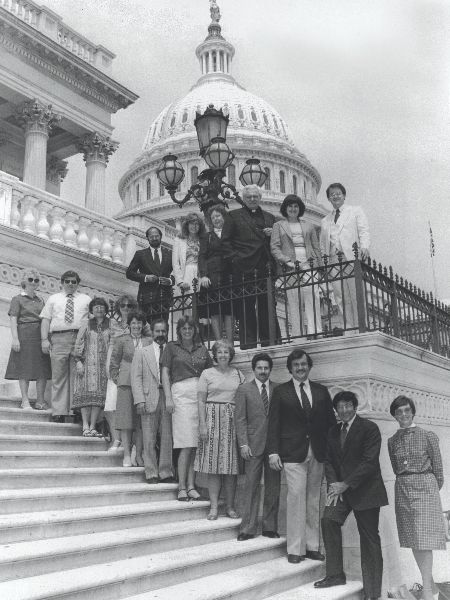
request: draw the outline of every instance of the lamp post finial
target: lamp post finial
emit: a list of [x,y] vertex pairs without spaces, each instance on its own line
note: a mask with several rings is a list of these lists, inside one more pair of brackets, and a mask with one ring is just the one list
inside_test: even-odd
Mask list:
[[218,7],[216,0],[210,0],[210,13],[212,22],[218,23],[219,22],[221,17],[219,5]]

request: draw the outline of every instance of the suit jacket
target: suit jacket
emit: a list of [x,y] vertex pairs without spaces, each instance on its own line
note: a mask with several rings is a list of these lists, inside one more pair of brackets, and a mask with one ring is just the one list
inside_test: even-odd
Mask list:
[[[132,336],[130,334],[126,334],[114,339],[110,362],[110,377],[117,386],[131,386],[131,365],[135,352],[135,348]],[[142,337],[142,345],[146,346],[153,343],[151,338]]]
[[[363,247],[369,250],[370,244],[370,237],[368,221],[366,216],[362,208],[358,206],[353,206],[344,204],[340,209],[340,216],[337,222],[337,226],[339,231],[339,239],[344,256],[346,260],[354,260],[353,244],[356,242],[359,248]],[[331,248],[330,244],[331,230],[331,226],[334,221],[333,211],[322,219],[321,224],[320,244],[323,253],[329,255]],[[329,262],[335,262],[334,260]]]
[[145,413],[154,413],[157,407],[160,395],[159,378],[159,373],[153,343],[142,348],[138,348],[134,355],[131,366],[131,385],[135,404],[145,403]]
[[223,251],[221,238],[218,237],[214,231],[207,232],[200,236],[200,247],[198,259],[198,267],[199,277],[219,276],[223,271]]
[[315,457],[319,462],[324,462],[326,454],[327,438],[329,428],[336,424],[336,419],[330,395],[327,388],[320,384],[310,381],[310,386],[313,400],[311,413],[309,421],[295,390],[293,381],[291,380],[277,386],[274,391],[270,405],[267,441],[267,454],[278,454],[283,462],[300,463],[306,459],[310,443]]
[[[237,438],[239,446],[248,445],[251,449],[253,456],[257,456],[263,454],[265,449],[267,439],[268,417],[266,414],[259,390],[255,380],[253,380],[238,387],[235,397],[235,422]],[[269,380],[268,392],[269,406],[271,401],[275,384]]]
[[[270,251],[270,240],[256,223],[248,209],[244,207],[229,212],[225,219],[221,238],[224,258],[228,272],[241,273],[252,273],[255,269],[265,271],[266,264],[272,261],[272,257]],[[264,221],[264,227],[273,227],[275,220],[273,215],[265,211],[261,211]]]
[[170,250],[160,247],[161,253],[161,264],[157,265],[154,261],[152,249],[148,248],[136,251],[136,252],[126,272],[126,278],[139,283],[138,301],[143,302],[156,299],[160,289],[164,290],[167,294],[171,293],[171,286],[160,286],[158,282],[152,283],[144,283],[145,275],[155,275],[159,277],[163,277],[170,278],[172,271],[172,255]]
[[337,424],[331,428],[328,434],[326,459],[325,464],[325,474],[328,483],[342,481],[349,485],[349,489],[344,493],[345,498],[353,509],[362,510],[383,506],[388,504],[387,496],[381,473],[379,459],[381,444],[381,436],[378,426],[370,420],[356,416],[347,434],[343,449],[341,449],[340,439],[341,423]]
[[[274,224],[270,243],[271,251],[279,266],[296,260],[295,249],[289,224],[287,220],[278,221]],[[303,219],[299,219],[305,242],[306,255],[307,259],[314,258],[314,266],[320,266],[322,262],[318,233],[316,228],[310,223]]]

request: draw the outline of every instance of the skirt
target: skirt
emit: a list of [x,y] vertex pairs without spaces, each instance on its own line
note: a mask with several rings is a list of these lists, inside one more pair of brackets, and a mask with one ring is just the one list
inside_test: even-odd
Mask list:
[[194,466],[195,471],[203,473],[214,474],[235,475],[239,474],[239,455],[237,443],[234,417],[235,405],[227,403],[220,403],[206,402],[206,420],[208,435],[208,439],[204,442],[200,441],[196,454]]
[[34,322],[32,323],[19,323],[17,327],[19,340],[21,348],[19,352],[11,351],[5,375],[5,379],[35,381],[39,379],[52,379],[50,359],[49,355],[43,353],[41,349],[41,343],[40,322]]
[[106,396],[104,409],[105,413],[107,411],[112,412],[116,410],[117,400],[117,387],[115,383],[110,379],[108,379],[106,391]]
[[431,473],[397,476],[395,484],[395,509],[400,546],[420,550],[446,550],[446,535],[441,502],[436,477]]
[[189,378],[173,384],[171,388],[172,397],[175,407],[172,417],[173,448],[193,448],[198,446],[199,432],[198,406],[197,395],[197,386],[198,378]]
[[116,422],[115,427],[118,430],[133,430],[137,428],[137,413],[134,404],[131,386],[118,386],[117,389]]

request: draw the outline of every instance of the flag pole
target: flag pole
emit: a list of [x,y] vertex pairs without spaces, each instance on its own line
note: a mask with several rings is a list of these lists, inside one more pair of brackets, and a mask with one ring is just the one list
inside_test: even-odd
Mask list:
[[432,230],[430,221],[428,221],[429,228],[430,242],[430,253],[432,269],[433,280],[434,294],[434,298],[437,299],[438,297],[437,282],[436,277],[434,260],[435,252],[435,247]]

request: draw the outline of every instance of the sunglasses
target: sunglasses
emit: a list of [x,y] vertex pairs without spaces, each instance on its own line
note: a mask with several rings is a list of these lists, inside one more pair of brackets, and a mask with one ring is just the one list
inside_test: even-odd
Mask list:
[[39,283],[40,281],[40,279],[39,278],[35,278],[29,277],[28,280],[29,283]]
[[127,304],[120,304],[120,307],[123,308],[130,308],[134,306],[131,304],[125,303]]
[[78,282],[76,280],[66,279],[62,282],[65,284],[69,284],[76,285]]

